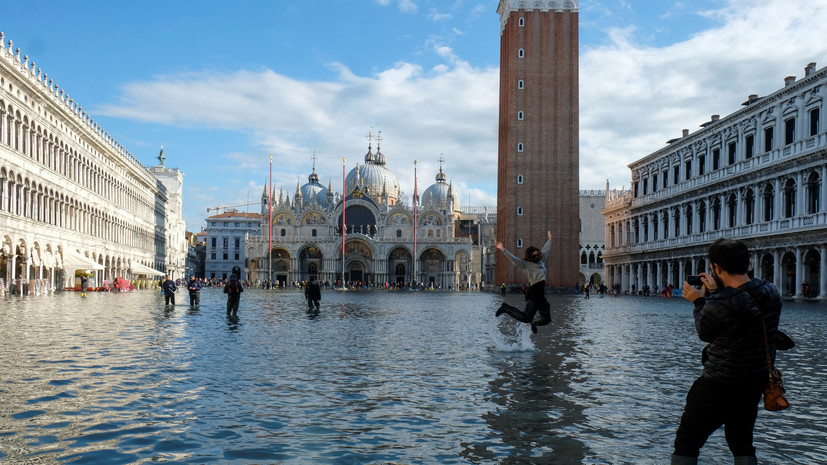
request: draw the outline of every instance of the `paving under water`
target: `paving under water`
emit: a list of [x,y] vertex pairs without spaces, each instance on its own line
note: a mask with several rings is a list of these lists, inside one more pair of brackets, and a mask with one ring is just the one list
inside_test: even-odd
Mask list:
[[[79,295],[75,293],[0,298],[0,463],[94,463],[387,464],[667,464],[686,391],[700,372],[701,343],[694,332],[690,304],[681,298],[551,296],[553,321],[533,336],[524,324],[492,316],[502,298],[490,293],[410,292],[323,292],[321,311],[307,312],[302,293],[249,290],[243,294],[238,318],[227,318],[221,290],[205,289],[198,309],[188,307],[186,294],[178,292],[178,306],[164,307],[163,297],[152,291]],[[827,382],[827,303],[785,302],[780,326],[796,340],[797,348],[778,356],[793,407],[782,413],[759,411],[755,440],[761,464],[827,464]],[[701,463],[732,463],[720,430],[702,450]],[[508,302],[522,307],[519,295],[507,295]]]

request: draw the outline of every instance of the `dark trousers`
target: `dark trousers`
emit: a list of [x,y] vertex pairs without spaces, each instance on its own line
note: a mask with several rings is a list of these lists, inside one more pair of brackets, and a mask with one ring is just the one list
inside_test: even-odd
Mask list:
[[541,326],[549,324],[551,320],[550,313],[550,304],[544,298],[540,299],[527,300],[524,312],[504,302],[500,308],[506,313],[513,318],[524,323],[532,323],[536,314],[539,312],[541,318],[535,322],[534,321],[535,326]]
[[238,308],[239,308],[240,296],[239,294],[228,294],[227,307],[227,315],[233,314],[233,315],[237,314]]
[[190,306],[193,306],[200,305],[200,293],[201,292],[197,291],[195,292],[191,292],[189,293],[190,301]]
[[165,292],[165,304],[168,305],[175,305],[175,293],[173,292]]
[[755,449],[753,445],[753,432],[763,388],[759,384],[736,385],[717,383],[701,377],[694,382],[686,398],[686,404],[676,436],[674,455],[698,458],[701,448],[711,434],[723,425],[725,429],[725,437],[730,450],[735,457],[744,456],[755,456]]

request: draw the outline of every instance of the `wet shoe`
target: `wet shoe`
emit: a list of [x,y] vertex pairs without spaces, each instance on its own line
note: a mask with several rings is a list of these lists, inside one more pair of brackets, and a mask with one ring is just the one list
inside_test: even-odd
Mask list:
[[504,303],[501,307],[499,307],[495,314],[496,317],[498,317],[502,314],[506,312],[505,305]]
[[538,330],[537,331],[537,327],[533,321],[531,324],[531,327],[532,333],[536,334]]

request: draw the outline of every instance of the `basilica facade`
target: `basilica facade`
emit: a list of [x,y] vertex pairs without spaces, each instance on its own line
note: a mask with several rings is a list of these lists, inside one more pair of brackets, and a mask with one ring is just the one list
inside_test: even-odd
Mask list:
[[409,284],[413,282],[444,289],[462,287],[480,280],[481,263],[473,260],[475,246],[470,236],[460,237],[457,233],[461,216],[459,196],[440,167],[434,183],[426,188],[418,201],[412,201],[413,208],[403,196],[396,175],[387,168],[385,156],[378,146],[375,154],[370,143],[364,160],[349,171],[343,181],[344,195],[334,191],[331,181],[327,187],[320,184],[315,164],[306,184],[298,183],[292,197],[282,191],[277,194],[265,188],[261,198],[261,233],[245,237],[245,273],[248,279],[282,284],[315,278],[332,284],[341,282],[380,286]]

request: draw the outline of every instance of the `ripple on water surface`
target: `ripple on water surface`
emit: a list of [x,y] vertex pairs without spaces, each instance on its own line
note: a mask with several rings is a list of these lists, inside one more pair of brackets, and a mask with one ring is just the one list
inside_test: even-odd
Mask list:
[[[482,293],[394,292],[325,292],[320,312],[307,312],[300,292],[245,291],[238,318],[225,317],[223,293],[207,288],[199,308],[163,306],[162,297],[149,291],[126,294],[73,294],[3,299],[0,345],[0,457],[1,463],[64,462],[113,464],[164,461],[178,463],[476,463],[553,463],[624,464],[665,463],[688,387],[699,374],[700,343],[694,333],[690,305],[680,299],[552,296],[553,322],[536,333],[506,317],[493,318],[501,297]],[[760,412],[755,435],[760,457],[767,463],[826,463],[824,380],[826,375],[824,304],[786,303],[781,325],[797,340],[797,348],[778,357],[794,407],[783,413]],[[708,464],[731,461],[720,431],[710,439],[701,456]],[[508,295],[511,305],[522,305],[519,295]]]

